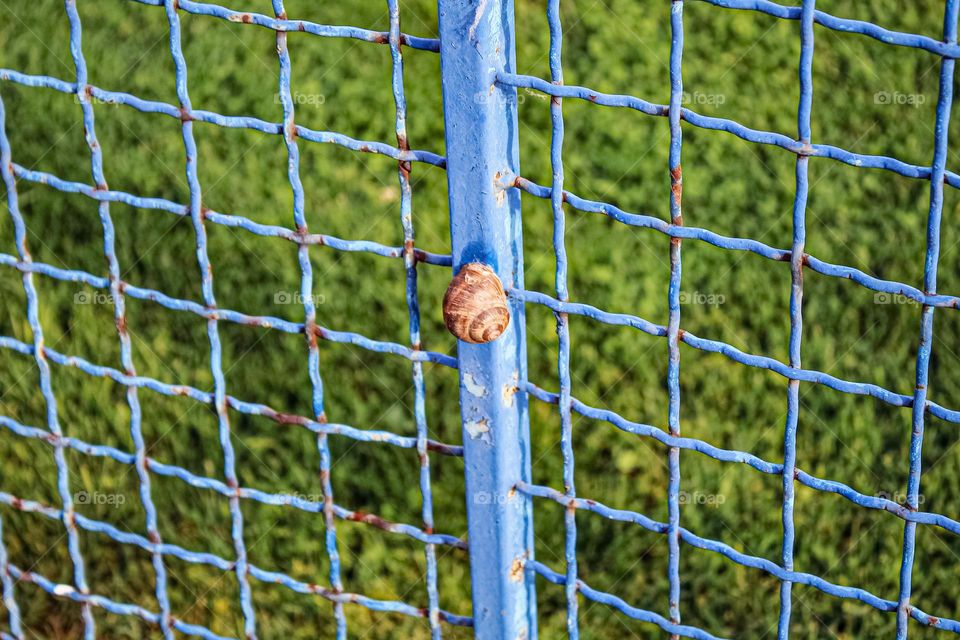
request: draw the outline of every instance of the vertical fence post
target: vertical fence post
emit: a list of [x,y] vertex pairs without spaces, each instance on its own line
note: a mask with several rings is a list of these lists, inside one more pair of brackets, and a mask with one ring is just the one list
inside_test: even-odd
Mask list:
[[[534,640],[536,636],[534,577],[524,568],[533,555],[532,499],[515,490],[517,483],[530,481],[530,456],[527,399],[522,386],[526,379],[526,361],[523,301],[510,298],[511,321],[505,333],[488,344],[458,343],[458,352],[475,637],[480,640]],[[516,89],[495,84],[497,72],[512,72],[515,66],[513,0],[439,0],[439,19],[453,269],[455,274],[466,263],[480,262],[493,268],[507,290],[524,288],[519,191],[500,187],[500,179],[518,172],[518,131]]]

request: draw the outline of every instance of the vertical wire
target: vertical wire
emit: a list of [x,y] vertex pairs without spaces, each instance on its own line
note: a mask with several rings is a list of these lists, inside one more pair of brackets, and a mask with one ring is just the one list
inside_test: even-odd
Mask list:
[[8,613],[8,620],[11,636],[17,640],[22,640],[23,635],[20,610],[15,598],[15,581],[10,572],[10,564],[6,547],[3,541],[3,534],[2,517],[0,517],[0,578],[3,590],[2,597],[4,605]]
[[[83,113],[85,138],[90,151],[92,179],[97,190],[109,190],[103,171],[103,154],[95,131],[95,113],[87,91],[88,73],[82,46],[82,26],[75,0],[65,0],[65,6],[70,25],[70,47],[75,66],[76,94]],[[120,343],[120,359],[125,375],[137,377],[132,355],[132,348],[125,315],[125,300],[121,284],[120,268],[115,246],[115,230],[108,201],[101,201],[98,208],[103,234],[103,249],[108,268],[109,284],[114,310],[114,320]],[[159,546],[162,542],[158,529],[157,514],[151,495],[151,482],[146,464],[146,448],[142,432],[142,412],[136,387],[127,385],[126,399],[130,413],[129,430],[135,449],[135,465],[139,486],[139,497],[144,511],[147,534],[152,544]],[[167,574],[160,550],[156,547],[151,554],[155,577],[154,591],[159,607],[159,622],[164,638],[170,640],[174,637],[171,625],[171,613],[167,587]]]
[[[683,89],[682,76],[683,30],[683,0],[671,0],[670,99],[669,115],[670,135],[669,166],[671,184],[670,203],[671,224],[678,226],[683,226],[682,207],[682,171],[681,162],[682,140],[681,118]],[[680,295],[682,271],[680,238],[670,238],[670,277],[668,297],[669,314],[667,331],[669,358],[667,379],[669,396],[668,426],[671,436],[680,436],[680,360],[679,339],[680,317]],[[671,446],[668,455],[669,476],[668,495],[668,542],[669,616],[674,625],[681,621],[679,605],[681,588],[679,567],[680,547],[680,507],[679,502],[680,480],[680,448]]]
[[[234,450],[232,445],[226,394],[225,378],[222,366],[222,350],[217,320],[212,318],[207,323],[207,332],[210,348],[209,363],[214,385],[214,402],[218,418],[218,437],[223,456],[223,466],[226,483],[234,492],[229,499],[231,519],[231,536],[236,556],[235,571],[239,586],[240,604],[244,621],[244,633],[248,640],[256,638],[255,617],[248,575],[247,551],[243,538],[243,518],[240,502]],[[187,82],[187,65],[182,51],[180,22],[178,14],[178,0],[163,0],[169,26],[170,49],[176,73],[176,89],[181,111],[182,137],[185,152],[186,174],[190,195],[190,214],[196,240],[196,256],[201,278],[201,288],[204,305],[210,309],[217,309],[213,285],[213,273],[207,250],[207,238],[204,223],[204,211],[197,167],[197,150],[190,113],[192,109]]]
[[[937,277],[940,249],[940,230],[943,206],[945,170],[948,151],[948,133],[953,97],[955,59],[943,58],[941,64],[938,103],[936,113],[935,148],[931,171],[931,186],[927,230],[927,248],[924,267],[924,294],[935,295],[937,287]],[[910,463],[905,506],[912,511],[918,510],[922,462],[922,449],[929,377],[929,366],[933,337],[934,306],[924,305],[922,309],[919,345],[916,361],[916,383],[912,407],[912,424],[909,459]],[[907,639],[917,522],[906,521],[904,531],[897,615],[897,640]],[[958,37],[958,0],[946,0],[943,39],[947,44],[956,44]]]
[[[413,350],[419,351],[421,347],[417,267],[414,226],[412,214],[412,189],[410,181],[411,162],[398,160],[398,175],[401,197],[400,206],[401,222],[404,236],[403,255],[406,274],[406,298],[409,320],[409,339]],[[425,531],[432,534],[434,527],[430,464],[427,447],[428,431],[425,408],[425,389],[422,362],[412,362],[412,377],[414,388],[414,414],[417,432],[417,450],[420,466],[420,488],[422,499],[421,513]],[[403,81],[403,62],[401,48],[400,13],[398,0],[387,0],[390,17],[389,39],[392,61],[392,86],[396,110],[395,125],[398,147],[402,154],[410,149],[406,128],[406,102]],[[440,624],[436,545],[429,543],[425,545],[426,578],[428,602],[428,618],[433,640],[440,640],[442,633]]]
[[[809,184],[809,155],[799,154],[796,161],[795,172],[796,185],[793,212],[793,238],[791,252],[791,271],[789,365],[796,369],[801,369],[801,346],[803,330],[802,306],[803,302],[803,269],[806,232],[805,223]],[[796,442],[799,411],[799,380],[789,380],[787,395],[787,414],[784,431],[784,460],[782,478],[782,526],[781,561],[784,568],[791,572],[794,567],[794,551],[795,535],[794,520],[796,453]],[[801,11],[801,48],[799,68],[800,93],[798,111],[798,139],[806,148],[811,142],[811,116],[813,92],[812,65],[814,49],[814,28],[815,0],[804,0]],[[778,621],[778,640],[789,639],[792,607],[792,581],[782,580],[780,586],[780,607]]]
[[[577,533],[576,526],[574,456],[572,434],[569,319],[565,312],[557,312],[559,400],[558,405],[561,423],[561,440],[564,493],[570,500],[565,511],[565,559],[566,563],[565,592],[567,610],[566,621],[568,636],[572,639],[579,639],[578,614],[578,575],[576,551]],[[565,244],[565,214],[563,208],[563,197],[564,176],[562,154],[564,127],[561,98],[552,95],[550,105],[552,128],[550,157],[552,172],[551,203],[554,223],[553,242],[556,261],[555,285],[558,299],[563,302],[569,301],[567,278],[567,258]],[[562,28],[560,20],[560,0],[549,0],[547,9],[550,35],[549,59],[552,84],[563,85],[562,52]]]
[[[23,270],[22,280],[27,306],[27,317],[32,335],[32,351],[38,370],[41,393],[44,400],[47,426],[54,438],[54,459],[57,470],[57,487],[62,506],[61,519],[66,531],[68,551],[72,563],[74,584],[78,591],[85,595],[89,594],[78,532],[75,520],[75,510],[69,483],[69,472],[62,440],[63,434],[59,421],[56,398],[53,391],[50,369],[44,350],[45,340],[39,317],[39,301],[31,270]],[[15,177],[12,171],[12,155],[5,129],[5,106],[0,96],[0,171],[7,190],[7,204],[13,226],[17,252],[21,262],[31,264],[33,260],[27,245],[27,229],[19,208]],[[94,640],[96,634],[93,614],[89,603],[83,602],[81,606],[85,640]]]
[[[300,156],[296,140],[295,107],[291,91],[291,60],[287,44],[287,32],[277,30],[276,39],[280,71],[279,78],[279,94],[284,113],[283,132],[287,155],[288,178],[293,195],[293,214],[297,233],[306,236],[309,232],[304,210],[304,192],[299,170]],[[305,317],[304,329],[308,350],[308,372],[312,389],[312,409],[317,422],[326,423],[323,380],[319,368],[319,354],[316,318],[316,309],[313,296],[313,273],[308,244],[298,242],[298,262],[301,275],[300,284],[300,294]],[[324,499],[325,542],[329,563],[329,577],[332,588],[337,593],[343,592],[333,501],[328,434],[320,433],[316,436],[320,463],[321,487]],[[347,636],[347,622],[342,602],[332,602],[338,640],[345,640]],[[272,0],[274,14],[280,19],[287,19],[283,0]]]

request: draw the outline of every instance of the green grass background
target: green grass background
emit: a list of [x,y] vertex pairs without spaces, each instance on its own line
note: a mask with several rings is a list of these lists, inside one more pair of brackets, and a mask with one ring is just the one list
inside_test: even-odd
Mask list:
[[[921,164],[931,162],[939,61],[935,56],[817,27],[814,71],[813,140]],[[763,129],[796,135],[798,24],[688,1],[683,80],[697,110]],[[929,186],[922,181],[812,158],[807,251],[818,257],[921,287]],[[794,155],[684,125],[685,223],[789,248]],[[806,272],[803,366],[911,393],[920,307],[879,304],[870,290]],[[565,103],[567,187],[580,195],[668,218],[667,120],[570,100]],[[563,3],[565,82],[668,102],[669,2],[648,0],[570,0]],[[797,465],[811,473],[848,483],[865,494],[905,494],[910,410],[802,384]],[[684,305],[683,329],[786,361],[790,266],[688,240],[683,246],[683,292],[723,297],[723,305]],[[387,46],[290,34],[294,92],[305,97],[296,116],[300,124],[393,144],[393,107]],[[681,346],[682,433],[776,461],[781,458],[787,387],[783,377]],[[567,240],[572,299],[666,323],[669,240],[656,232],[624,226],[598,216],[569,211]],[[796,568],[896,600],[903,522],[887,513],[859,509],[842,498],[797,487]],[[191,95],[196,108],[280,121],[274,35],[266,29],[181,13]],[[398,245],[402,242],[396,162],[303,141],[301,166],[310,231]],[[666,340],[572,316],[572,392],[585,401],[666,428]],[[682,507],[683,526],[757,556],[780,559],[780,479],[685,451],[681,457],[683,490],[702,499]],[[91,84],[175,104],[174,76],[162,9],[117,0],[79,1]],[[285,151],[278,137],[196,123],[204,205],[266,223],[293,226]],[[402,343],[408,339],[402,262],[317,247],[310,250],[323,325]],[[765,574],[684,545],[681,558],[683,621],[723,636],[775,637],[779,583]],[[574,419],[578,494],[666,519],[666,448],[603,423]],[[114,105],[97,105],[97,128],[111,188],[187,202],[179,121]],[[330,420],[414,435],[409,362],[323,341],[319,346]],[[578,515],[581,577],[639,607],[667,613],[667,543],[663,537],[586,513]],[[208,229],[218,302],[225,308],[301,320],[299,306],[275,304],[275,293],[299,290],[295,246],[210,224]],[[5,83],[0,87],[15,162],[77,181],[91,181],[79,107],[69,95]],[[301,337],[221,322],[228,393],[304,416],[310,412],[305,346]],[[183,298],[201,299],[190,222],[165,213],[111,204],[124,280]],[[402,522],[420,522],[415,452],[332,437],[336,502]],[[21,181],[18,191],[34,259],[105,275],[96,203]],[[320,495],[315,439],[303,429],[232,413],[240,483],[270,491]],[[127,299],[135,363],[139,374],[210,389],[205,324],[200,318]],[[376,597],[426,604],[422,546],[361,524],[339,522],[345,588]],[[246,501],[242,505],[251,562],[324,585],[328,569],[320,516]],[[72,80],[66,16],[58,0],[0,0],[0,66]],[[208,407],[143,390],[144,430],[152,458],[210,476],[221,475],[216,419]],[[47,344],[104,365],[120,366],[111,306],[73,303],[82,286],[36,277]],[[64,430],[70,436],[131,450],[123,388],[55,365],[52,374]],[[169,478],[153,478],[163,540],[231,557],[230,522],[224,498]],[[167,557],[174,614],[229,636],[242,631],[234,576]],[[95,534],[80,532],[91,590],[155,610],[149,554]],[[894,617],[796,585],[792,633],[798,638],[891,637]],[[934,615],[960,616],[960,543],[942,530],[922,526],[918,534],[914,603]],[[67,452],[72,490],[125,496],[122,506],[78,505],[79,512],[137,533],[145,530],[134,473],[122,464]],[[330,603],[253,580],[258,627],[263,638],[333,637]],[[66,584],[72,580],[61,523],[3,508],[5,542],[13,561]],[[411,146],[444,153],[439,56],[407,49],[404,60]],[[930,417],[924,447],[923,508],[956,516],[960,511],[959,429]],[[49,445],[0,432],[0,490],[56,505],[55,471]],[[820,0],[818,9],[938,38],[942,2]],[[445,173],[416,163],[412,172],[418,247],[449,252]],[[8,352],[0,360],[0,411],[26,424],[45,426],[33,360]],[[930,397],[947,407],[960,407],[960,326],[955,311],[937,312]],[[554,272],[549,203],[523,196],[527,288],[551,292]],[[25,584],[16,590],[30,638],[79,637],[79,608]],[[549,184],[549,101],[521,91],[521,159],[524,176]],[[466,529],[461,460],[431,454],[437,531],[463,536]],[[543,1],[516,0],[519,71],[548,78],[548,40]],[[455,371],[427,365],[427,414],[433,438],[460,441]],[[382,2],[321,3],[287,0],[289,16],[386,30],[389,18]],[[560,487],[559,422],[553,407],[533,404],[534,481]],[[528,309],[530,380],[556,389],[556,323],[549,311]],[[424,346],[454,354],[439,313],[448,269],[420,266]],[[425,622],[347,606],[351,638],[426,638]],[[581,638],[665,638],[658,630],[584,600]],[[470,611],[469,566],[464,552],[439,549],[441,606],[464,615]],[[960,197],[946,190],[939,290],[960,292]],[[0,333],[30,342],[20,274],[0,270]],[[537,502],[537,557],[562,570],[562,508]],[[538,584],[541,638],[562,637],[564,618],[562,588]],[[401,2],[405,32],[436,37],[437,8],[431,0]],[[105,638],[155,637],[158,633],[135,620],[97,611],[98,633]],[[960,124],[952,122],[949,166],[959,167]],[[230,7],[271,13],[267,0],[231,0]],[[11,223],[1,217],[2,252],[15,253]],[[913,97],[912,104],[881,104],[876,92]],[[914,624],[912,638],[941,635]],[[469,638],[467,630],[445,628],[447,638]]]

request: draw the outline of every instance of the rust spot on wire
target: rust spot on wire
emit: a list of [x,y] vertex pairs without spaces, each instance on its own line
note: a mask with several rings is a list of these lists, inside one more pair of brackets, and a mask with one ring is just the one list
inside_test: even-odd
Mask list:
[[[682,194],[682,167],[678,163],[678,166],[670,170],[671,182],[671,192],[673,197],[674,203],[678,208],[681,204]],[[674,221],[675,224],[682,224],[682,221],[678,223],[679,222]]]

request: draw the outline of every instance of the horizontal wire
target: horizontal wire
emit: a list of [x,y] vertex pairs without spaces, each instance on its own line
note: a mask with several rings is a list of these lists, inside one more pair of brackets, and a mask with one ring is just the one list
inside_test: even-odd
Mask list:
[[[225,399],[229,407],[242,414],[262,416],[280,424],[301,426],[316,434],[328,434],[344,436],[362,442],[380,442],[403,448],[416,449],[417,438],[398,435],[389,431],[360,429],[346,425],[326,422],[322,423],[302,416],[282,413],[266,405],[244,401],[228,395]],[[110,379],[122,385],[148,389],[163,395],[186,397],[210,406],[214,401],[214,394],[190,386],[168,384],[152,378],[141,376],[130,376],[112,368],[93,364],[82,357],[65,355],[45,346],[44,353],[46,358],[58,365],[74,367],[92,376]],[[8,349],[32,357],[34,346],[8,336],[0,336],[0,348]],[[463,446],[446,444],[430,439],[427,444],[429,450],[445,455],[463,457]]]
[[[854,153],[831,145],[813,144],[804,144],[786,135],[774,132],[755,130],[732,120],[702,115],[683,107],[681,117],[690,124],[703,129],[725,131],[749,142],[780,147],[794,153],[808,156],[830,158],[855,167],[883,169],[909,178],[931,179],[931,168],[914,165],[886,156]],[[667,117],[669,106],[653,103],[631,95],[609,94],[574,85],[555,85],[535,76],[507,73],[497,73],[496,81],[507,86],[532,89],[554,97],[582,99],[603,106],[630,108],[648,115]],[[960,175],[948,170],[945,174],[945,183],[955,188],[960,188]]]
[[[583,212],[603,215],[629,226],[652,229],[672,238],[699,240],[723,249],[746,251],[771,260],[790,264],[791,250],[772,247],[756,240],[725,236],[703,228],[674,225],[654,216],[627,212],[612,204],[586,199],[564,189],[563,200],[572,207]],[[804,253],[804,265],[821,275],[850,280],[874,292],[904,297],[921,304],[943,308],[960,308],[960,296],[929,294],[905,283],[880,279],[855,268],[824,261]],[[513,178],[513,185],[527,193],[541,199],[550,199],[552,189],[519,176]]]
[[[282,123],[268,122],[259,118],[244,116],[229,116],[203,110],[186,109],[167,103],[143,99],[127,93],[105,90],[88,84],[85,88],[89,98],[109,104],[121,104],[145,113],[155,113],[165,115],[181,121],[197,121],[229,128],[252,130],[275,135],[284,135]],[[396,160],[420,162],[440,167],[446,166],[444,158],[432,152],[417,150],[401,150],[382,142],[362,141],[340,133],[315,130],[296,124],[295,129],[297,137],[316,143],[333,144],[360,152],[384,155]],[[0,79],[26,86],[46,88],[73,95],[77,94],[77,84],[48,76],[27,74],[0,67]]]
[[[289,506],[311,513],[323,513],[324,501],[311,500],[296,494],[279,494],[243,487],[232,489],[225,483],[216,479],[197,475],[184,468],[163,463],[148,457],[144,460],[148,469],[158,475],[177,478],[196,488],[210,490],[228,497],[236,495],[243,498],[274,506]],[[63,446],[93,457],[106,457],[123,464],[136,465],[136,455],[105,445],[94,445],[73,437],[58,437],[45,430],[20,423],[4,415],[0,415],[0,426],[19,436],[43,441],[53,446]],[[374,514],[352,510],[333,504],[334,514],[343,520],[368,524],[388,532],[404,535],[426,544],[438,544],[465,550],[467,546],[466,542],[455,536],[424,531],[412,525],[388,521]]]
[[[282,32],[302,32],[323,37],[348,38],[379,44],[389,44],[389,32],[375,31],[352,26],[326,25],[303,20],[270,17],[263,14],[233,10],[219,5],[189,0],[179,0],[178,5],[180,9],[188,13],[216,17],[235,23],[251,24]],[[424,51],[439,52],[440,44],[438,39],[426,38],[400,33],[399,42],[404,46]],[[163,6],[163,0],[130,0],[137,3],[154,6]]]
[[[271,316],[257,316],[220,308],[211,309],[197,302],[171,297],[159,291],[141,287],[122,281],[118,284],[123,294],[132,298],[152,301],[172,310],[191,313],[208,320],[220,320],[254,327],[278,330],[286,333],[303,334],[306,325]],[[457,368],[456,358],[436,352],[414,349],[398,343],[374,340],[360,334],[334,330],[316,325],[316,337],[330,342],[355,345],[371,352],[397,355],[416,362],[430,362],[452,368]],[[0,265],[14,268],[24,273],[36,273],[63,281],[82,283],[98,289],[110,289],[109,279],[78,270],[64,269],[40,262],[20,262],[16,256],[0,252]]]
[[[593,407],[573,397],[571,406],[577,413],[585,417],[607,422],[625,432],[655,439],[666,446],[695,451],[719,461],[744,464],[765,474],[783,475],[783,464],[773,463],[746,452],[719,448],[696,438],[674,436],[654,426],[631,421],[612,411]],[[822,479],[798,469],[795,474],[796,480],[809,488],[839,495],[859,506],[871,509],[886,511],[904,520],[929,525],[935,525],[960,536],[960,522],[941,514],[912,510],[889,499],[864,494],[840,482]],[[545,390],[527,381],[525,390],[535,398],[548,404],[557,404],[559,395]]]
[[[374,611],[398,613],[419,618],[427,617],[426,610],[400,601],[381,600],[355,593],[335,592],[316,584],[302,582],[282,572],[269,571],[248,563],[248,574],[262,582],[279,584],[299,593],[317,595],[330,601],[360,605]],[[225,572],[234,571],[234,562],[208,552],[194,552],[174,544],[167,543],[155,544],[139,534],[122,531],[108,523],[92,519],[75,513],[76,524],[84,530],[103,534],[119,543],[136,546],[149,552],[175,557],[186,562],[211,566]],[[60,510],[34,501],[22,499],[5,492],[0,492],[0,502],[19,511],[38,514],[51,519],[59,520],[62,516]],[[441,610],[440,619],[450,624],[458,626],[471,626],[472,619]],[[75,590],[69,587],[59,589],[61,593],[55,595],[70,597]]]
[[[8,564],[8,572],[20,583],[28,583],[36,586],[53,596],[95,606],[117,615],[137,617],[155,626],[160,627],[160,615],[133,604],[121,603],[102,596],[82,593],[71,585],[56,583],[37,573],[21,569],[13,564]],[[198,625],[190,624],[171,616],[169,620],[171,626],[185,635],[196,636],[209,640],[234,640],[233,638],[217,635],[210,630]],[[12,636],[4,633],[0,636],[5,640],[18,640]]]
[[[835,31],[864,35],[887,44],[922,50],[947,58],[960,58],[960,48],[957,44],[944,42],[924,35],[893,31],[868,22],[837,17],[820,10],[815,10],[813,19],[815,23]],[[779,5],[768,0],[700,0],[709,4],[724,8],[753,11],[784,19],[800,20],[803,7]]]
[[[896,407],[912,407],[913,396],[896,393],[874,384],[848,381],[817,370],[794,368],[773,358],[746,353],[727,343],[703,338],[681,329],[679,339],[682,343],[702,351],[721,354],[735,362],[759,369],[770,370],[788,379],[816,383],[841,392],[872,397]],[[512,297],[544,306],[555,312],[579,315],[610,325],[629,326],[656,337],[667,337],[667,328],[631,314],[607,312],[587,304],[561,301],[542,293],[533,291],[520,291],[512,289],[506,292]],[[949,409],[931,401],[926,401],[926,409],[931,415],[951,423],[960,423],[960,411]]]
[[[665,631],[678,636],[693,638],[697,640],[719,640],[721,639],[695,627],[673,623],[659,614],[646,610],[633,607],[617,596],[595,589],[586,584],[582,579],[577,579],[577,591],[588,599],[601,604],[605,604],[634,619],[655,624]],[[562,585],[566,584],[566,577],[536,560],[530,560],[526,564],[537,573],[553,584]]]
[[[366,252],[389,258],[403,258],[404,247],[393,247],[367,240],[347,240],[325,234],[309,233],[304,234],[283,226],[261,224],[241,215],[220,213],[209,209],[204,209],[204,219],[213,223],[232,228],[239,228],[259,236],[280,238],[299,245],[319,245],[346,252]],[[48,186],[62,192],[79,194],[101,202],[120,202],[137,208],[159,210],[174,214],[181,217],[189,217],[189,206],[161,198],[137,196],[123,191],[100,189],[88,184],[65,180],[51,173],[28,169],[14,162],[13,167],[14,175],[19,179]],[[414,249],[414,257],[419,262],[448,267],[452,265],[451,255],[430,253],[419,249]]]
[[[680,526],[679,535],[683,541],[693,547],[718,553],[740,565],[762,570],[780,579],[813,587],[829,595],[845,599],[857,600],[881,611],[894,612],[897,608],[897,602],[880,598],[863,589],[838,585],[811,574],[787,570],[769,560],[743,553],[724,543],[699,536]],[[669,529],[667,524],[656,521],[636,512],[614,509],[593,500],[578,498],[570,498],[553,488],[535,485],[521,485],[518,490],[529,495],[549,499],[569,508],[591,511],[608,519],[636,524],[652,532],[666,534]],[[910,607],[910,616],[922,624],[960,634],[960,622],[947,618],[932,616],[914,607]],[[659,625],[672,633],[684,634]],[[702,636],[689,635],[688,637],[714,637],[708,635]],[[562,580],[562,575],[551,572]],[[605,595],[610,598],[620,600],[614,596]],[[615,606],[612,602],[604,602]]]

